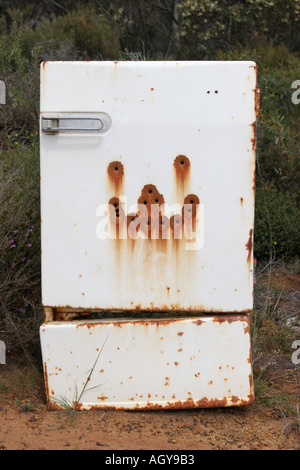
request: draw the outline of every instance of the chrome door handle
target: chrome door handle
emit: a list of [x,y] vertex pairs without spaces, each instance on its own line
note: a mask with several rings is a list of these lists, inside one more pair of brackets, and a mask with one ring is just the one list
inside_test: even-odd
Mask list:
[[[52,135],[60,133],[69,134],[98,134],[106,132],[110,126],[110,121],[109,116],[104,113],[96,113],[84,114],[84,115],[76,113],[64,113],[57,115],[45,115],[41,117],[41,130],[43,133]],[[74,125],[78,122],[78,126]]]

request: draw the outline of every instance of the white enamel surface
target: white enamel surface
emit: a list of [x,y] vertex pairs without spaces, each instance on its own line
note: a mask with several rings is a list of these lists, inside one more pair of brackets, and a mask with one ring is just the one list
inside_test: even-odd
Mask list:
[[[246,246],[253,226],[254,208],[253,180],[255,149],[252,142],[255,117],[254,103],[256,83],[256,70],[253,62],[46,62],[41,69],[41,115],[60,113],[105,113],[111,118],[111,127],[105,135],[94,136],[72,135],[41,135],[42,281],[42,293],[44,306],[113,310],[155,310],[217,312],[238,312],[252,309],[252,249],[249,254]],[[155,184],[169,206],[176,204],[182,206],[184,197],[191,192],[199,196],[201,204],[198,214],[196,246],[185,240],[121,240],[99,239],[96,233],[102,218],[98,207],[117,194],[108,179],[107,166],[111,161],[121,161],[125,172],[121,196],[126,198],[128,207],[137,202],[144,184]],[[186,155],[191,162],[190,178],[181,189],[176,179],[173,164],[176,155]]]
[[[93,407],[106,408],[112,407],[129,409],[136,408],[179,408],[241,405],[251,403],[253,399],[249,328],[247,316],[236,315],[227,318],[223,316],[209,316],[189,318],[135,321],[103,321],[53,322],[42,325],[40,330],[48,403],[53,407],[61,407],[63,402],[73,405],[79,400],[81,410]],[[87,378],[92,369],[90,379],[87,384]],[[81,394],[86,383],[85,393]]]

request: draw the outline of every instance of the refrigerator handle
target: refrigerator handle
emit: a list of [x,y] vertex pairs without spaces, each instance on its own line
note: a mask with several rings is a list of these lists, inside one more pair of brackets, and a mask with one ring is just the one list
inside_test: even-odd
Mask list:
[[101,134],[105,133],[111,125],[109,117],[104,113],[84,115],[80,115],[73,113],[73,115],[68,114],[58,115],[45,115],[41,117],[41,130],[43,133],[51,135],[61,133],[78,133],[82,134],[86,133]]

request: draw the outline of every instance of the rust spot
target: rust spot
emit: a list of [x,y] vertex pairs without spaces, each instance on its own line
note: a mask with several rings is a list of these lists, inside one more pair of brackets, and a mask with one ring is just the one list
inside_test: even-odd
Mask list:
[[99,400],[104,401],[108,399],[108,397],[103,395],[103,396],[98,397]]
[[252,257],[253,240],[253,229],[251,228],[249,232],[249,238],[246,244],[246,248],[248,252],[247,261],[249,267],[250,269],[251,255]]
[[109,217],[112,223],[118,225],[124,221],[125,217],[124,211],[120,201],[118,197],[114,197],[109,200],[108,204],[108,209]]
[[180,364],[178,362],[174,362],[174,365],[177,366]]
[[193,218],[196,216],[197,208],[200,202],[200,201],[197,195],[193,194],[190,194],[184,198],[184,206],[182,209],[182,215],[184,219]]
[[240,199],[241,208],[242,206],[243,208],[243,204],[244,200],[242,196]]
[[190,162],[189,158],[184,155],[179,155],[175,158],[174,162],[174,166],[176,170],[176,172],[185,173],[189,170],[190,166]]
[[166,289],[168,294],[170,294],[170,287],[167,286]]
[[198,319],[192,323],[196,324],[198,326],[202,325],[203,321],[199,319]]
[[122,187],[124,176],[124,168],[123,164],[119,161],[112,161],[108,166],[107,170],[109,178],[109,180],[114,190],[118,195]]
[[255,151],[256,147],[256,121],[251,124],[252,130],[252,136],[251,140],[252,146],[252,151]]
[[[133,240],[137,238],[139,229],[140,229],[140,222],[138,214],[134,213],[131,213],[127,215],[127,227],[129,238],[131,238]],[[132,302],[131,302],[132,304],[134,303]]]
[[151,89],[150,87],[150,91],[154,91],[154,90],[153,86]]
[[181,239],[182,237],[183,218],[181,214],[175,214],[171,216],[170,221],[170,226],[173,236],[174,239]]
[[143,188],[140,196],[138,200],[138,206],[140,215],[145,215],[146,213],[150,214],[154,217],[158,217],[162,212],[162,208],[161,206],[165,203],[164,198],[162,194],[158,191],[155,185],[151,184],[146,184]]
[[124,172],[124,168],[122,163],[118,161],[114,161],[110,163],[107,169],[109,176],[114,179],[117,179],[123,176]]
[[185,333],[181,332],[178,332],[177,335],[179,336],[181,336]]

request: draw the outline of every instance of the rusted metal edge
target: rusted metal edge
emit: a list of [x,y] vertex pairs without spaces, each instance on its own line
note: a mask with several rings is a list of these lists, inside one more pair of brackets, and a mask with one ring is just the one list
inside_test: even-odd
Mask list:
[[[102,321],[106,324],[112,324],[116,327],[120,327],[120,328],[129,324],[143,326],[157,326],[167,325],[188,320],[192,321],[194,325],[201,326],[209,316],[208,314],[194,317],[192,316],[189,317],[185,316],[173,317],[165,318],[167,317],[155,318],[114,318],[102,318],[93,320],[83,319],[76,319],[75,325],[76,323],[76,328],[80,328],[84,327],[89,328],[95,328],[100,326]],[[231,323],[238,321],[246,323],[244,330],[245,334],[250,334],[250,312],[244,314],[230,313],[225,313],[221,315],[215,315],[212,322],[223,324],[224,322]],[[67,323],[68,320],[53,320],[57,322]],[[44,324],[52,323],[47,321]]]
[[[247,315],[251,313],[253,309],[247,309],[240,311],[223,312],[211,310],[198,309],[192,310],[179,310],[161,309],[157,308],[148,310],[144,309],[127,309],[122,310],[92,309],[65,307],[44,307],[44,322],[59,321],[88,320],[89,316],[100,314],[107,314],[107,316],[100,317],[97,319],[110,320],[114,322],[119,319],[121,315],[124,320],[141,321],[160,321],[164,320],[169,322],[172,321],[171,315],[173,317],[173,321],[180,319],[189,319],[197,316],[221,315],[224,320],[222,321],[228,321],[227,318],[232,316],[233,321],[237,319],[242,315]],[[136,315],[148,314],[148,318],[141,318]],[[158,313],[161,317],[157,317]]]
[[[74,408],[79,411],[87,410],[92,411],[102,409],[100,410],[127,411],[152,410],[192,409],[201,408],[214,408],[223,407],[246,406],[254,404],[254,394],[252,393],[245,397],[232,396],[218,399],[210,399],[205,397],[199,400],[193,400],[191,397],[184,401],[176,400],[178,401],[169,401],[164,403],[158,402],[142,402],[133,404],[129,402],[126,406],[119,406],[100,403],[90,405],[81,403],[74,403]],[[56,411],[64,409],[55,402],[50,400],[49,396],[47,396],[47,407],[48,411]]]

